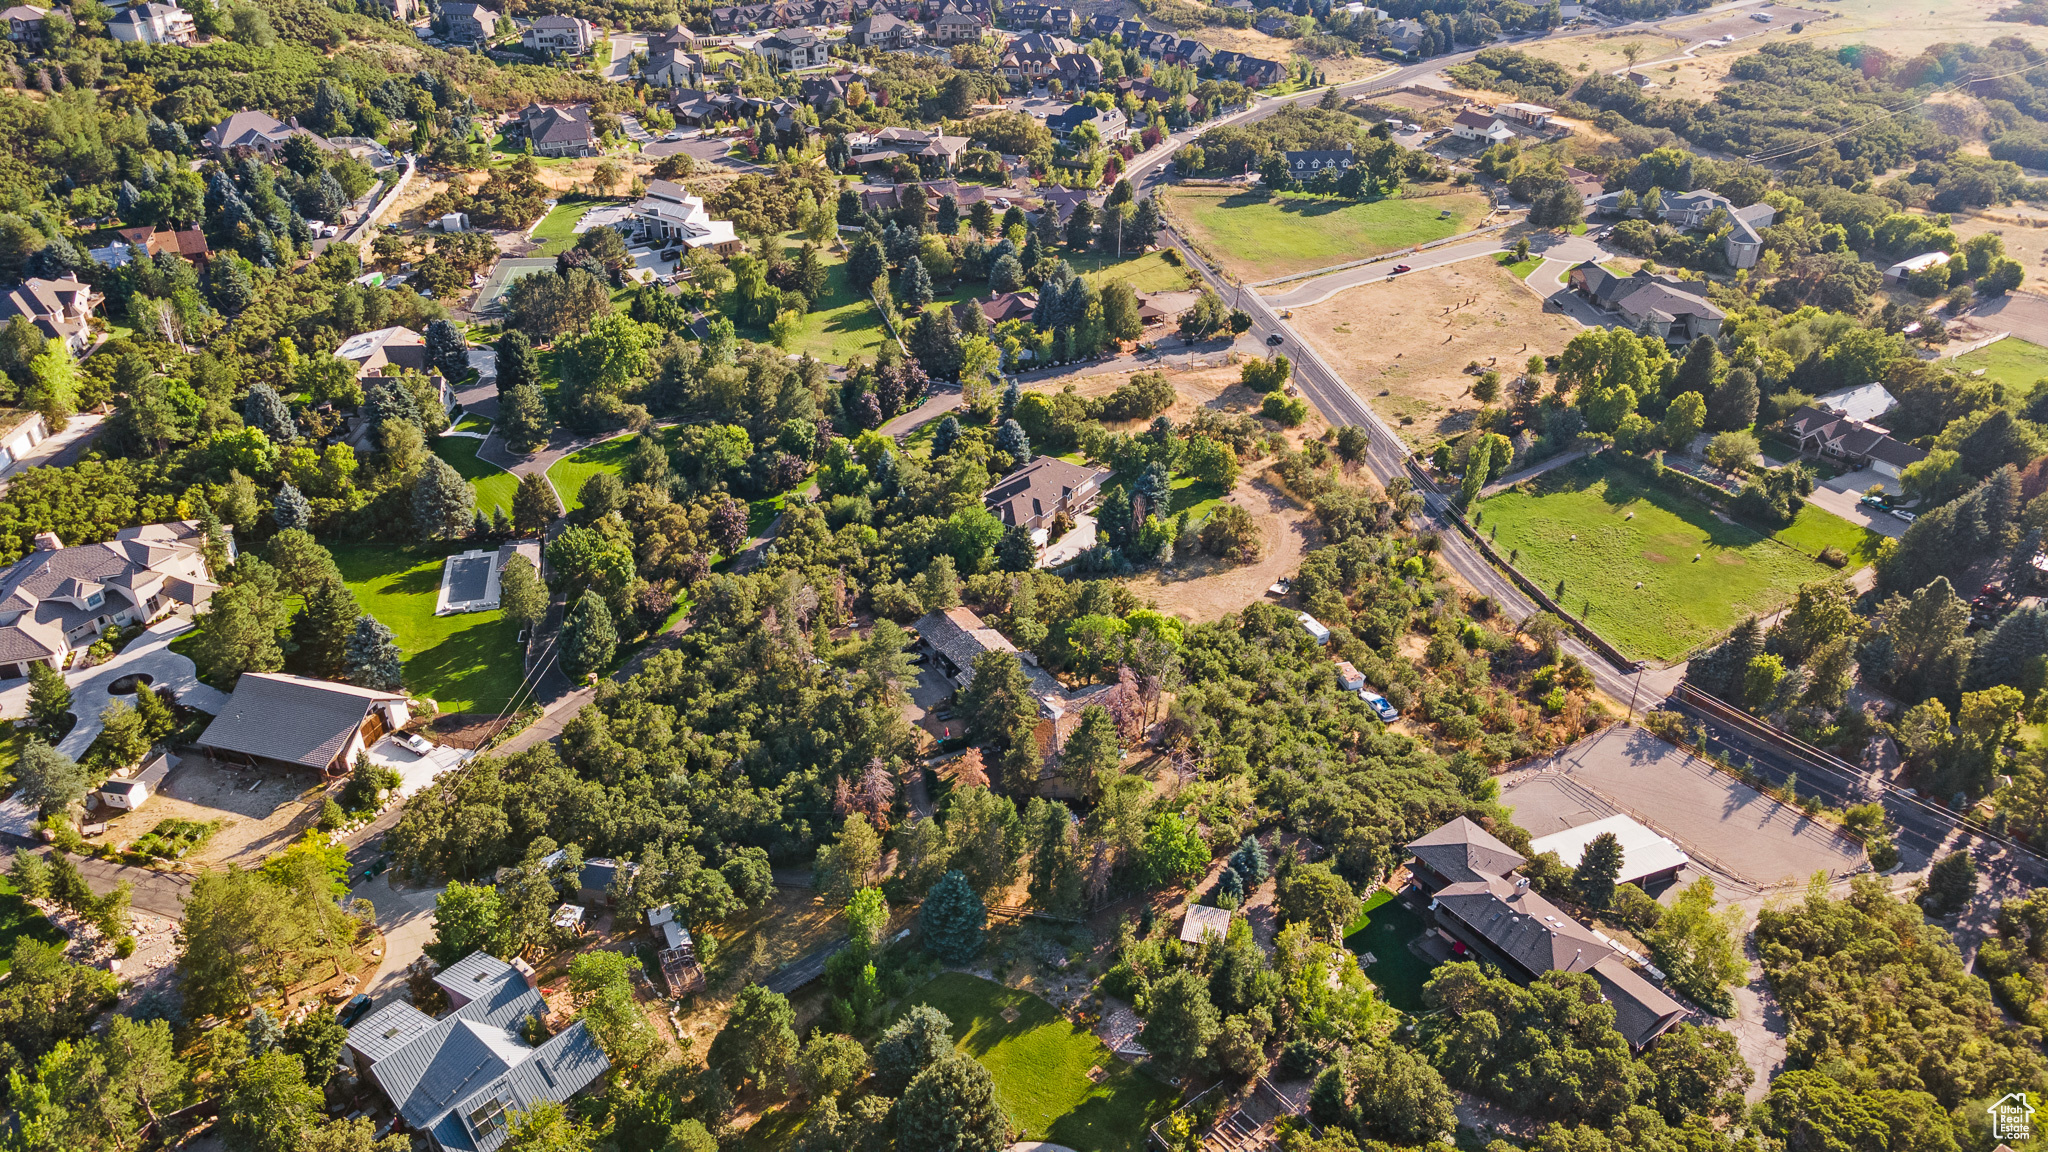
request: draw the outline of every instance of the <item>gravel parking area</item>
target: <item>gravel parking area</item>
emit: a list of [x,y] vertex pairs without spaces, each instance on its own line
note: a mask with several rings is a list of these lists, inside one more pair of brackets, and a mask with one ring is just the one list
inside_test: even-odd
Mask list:
[[1640,728],[1615,726],[1537,764],[1503,790],[1502,803],[1514,809],[1516,822],[1536,837],[1623,812],[1674,841],[1695,859],[1716,871],[1756,887],[1802,883],[1818,870],[1836,878],[1858,870],[1867,864],[1861,846],[1831,827],[1760,793]]

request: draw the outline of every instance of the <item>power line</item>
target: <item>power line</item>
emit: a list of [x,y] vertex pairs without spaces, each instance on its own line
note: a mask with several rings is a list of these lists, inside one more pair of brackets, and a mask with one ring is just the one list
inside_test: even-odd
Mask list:
[[1848,128],[1829,134],[1816,141],[1753,154],[1745,158],[1751,163],[1762,163],[1793,156],[1856,133],[1881,121],[1890,119],[1923,106],[1937,97],[1966,85],[2010,77],[2048,65],[2047,60],[2005,72],[1986,75],[1968,75],[1931,91],[1926,96],[1898,108],[1887,111]]

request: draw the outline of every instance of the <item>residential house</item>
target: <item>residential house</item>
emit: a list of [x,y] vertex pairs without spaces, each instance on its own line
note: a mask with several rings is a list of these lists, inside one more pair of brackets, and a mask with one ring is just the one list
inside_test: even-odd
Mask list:
[[639,869],[638,865],[605,858],[584,860],[578,876],[578,899],[592,907],[610,907],[614,905],[623,888],[629,885]]
[[565,1103],[597,1081],[610,1068],[609,1059],[581,1019],[536,1046],[529,1040],[546,1029],[550,1011],[544,998],[533,988],[528,969],[477,952],[434,978],[453,998],[458,988],[466,999],[438,1022],[403,999],[393,1000],[350,1029],[344,1052],[347,1059],[378,1085],[410,1130],[426,1135],[428,1146],[438,1152],[493,1152],[505,1143],[512,1120],[547,1103]]
[[[198,521],[174,521],[122,529],[109,541],[66,548],[54,533],[38,534],[34,550],[0,572],[0,676],[10,679],[27,676],[32,663],[60,669],[72,649],[92,644],[109,626],[148,623],[178,608],[202,609],[218,587],[204,560],[204,534]],[[14,410],[6,414],[15,422],[0,437],[0,451],[11,464],[42,438],[45,429],[39,414]]]
[[1033,735],[1044,756],[1035,778],[1028,781],[995,781],[1007,791],[1033,790],[1050,796],[1072,795],[1071,788],[1058,778],[1058,758],[1067,738],[1079,727],[1081,711],[1112,686],[1096,685],[1069,690],[1041,668],[1032,654],[1020,652],[1000,631],[986,625],[973,610],[961,607],[927,614],[912,626],[921,647],[931,654],[932,664],[963,689],[972,682],[974,660],[985,652],[998,651],[1016,655],[1029,678],[1038,713]]
[[795,28],[785,30],[762,40],[756,44],[754,51],[783,69],[794,70],[823,65],[829,62],[828,45],[822,36],[808,29]]
[[106,21],[107,32],[117,41],[155,45],[162,44],[191,45],[197,37],[195,21],[191,14],[171,4],[144,2],[132,4]]
[[1006,79],[1033,85],[1041,84],[1056,74],[1055,57],[1047,53],[1010,51],[1004,54],[997,65]]
[[1418,55],[1428,42],[1428,28],[1420,22],[1412,19],[1403,19],[1392,23],[1385,28],[1385,34],[1390,46],[1394,51],[1408,55]]
[[1617,276],[1589,260],[1573,267],[1568,274],[1568,286],[1599,309],[1618,315],[1623,325],[1636,332],[1652,332],[1670,342],[1687,343],[1702,335],[1718,335],[1725,314],[1706,300],[1704,281],[1685,280],[1639,270],[1631,276]]
[[908,189],[917,188],[924,193],[928,206],[935,209],[940,200],[952,199],[964,218],[975,205],[985,200],[1000,210],[1008,205],[995,203],[1003,190],[982,185],[962,184],[950,179],[921,182],[905,182],[879,188],[862,188],[859,193],[863,209],[885,217],[902,206],[903,195]]
[[485,45],[497,34],[499,23],[503,18],[501,14],[479,3],[450,2],[442,4],[440,9],[442,37],[450,43],[475,47]]
[[373,5],[390,19],[402,23],[409,24],[417,17],[421,10],[421,0],[372,0]]
[[799,92],[802,99],[814,108],[822,109],[833,100],[845,101],[852,76],[851,72],[836,75],[805,77],[799,83]]
[[689,125],[712,124],[735,118],[744,103],[742,98],[732,94],[682,89],[674,93],[669,108],[679,123]]
[[863,166],[902,157],[946,171],[955,171],[961,156],[970,146],[970,138],[946,136],[937,131],[902,127],[888,127],[873,133],[850,134],[848,140],[854,164]]
[[1142,23],[1134,20],[1122,20],[1113,13],[1102,13],[1094,16],[1086,23],[1086,30],[1092,38],[1106,39],[1121,35],[1126,37],[1125,42],[1127,46],[1135,46],[1131,37],[1144,31]]
[[575,16],[551,14],[537,17],[522,31],[521,42],[526,49],[554,56],[578,56],[591,53],[601,33],[592,22]]
[[1068,141],[1078,129],[1085,125],[1093,127],[1099,138],[1105,144],[1118,142],[1128,137],[1131,131],[1128,119],[1117,108],[1099,109],[1090,104],[1075,104],[1046,118],[1046,125],[1059,140]]
[[1353,153],[1350,148],[1331,150],[1315,150],[1287,151],[1285,155],[1290,174],[1294,179],[1304,182],[1314,178],[1319,172],[1330,170],[1341,172],[1349,169],[1353,162]]
[[1726,213],[1731,229],[1724,243],[1724,253],[1731,266],[1738,268],[1752,267],[1760,255],[1763,243],[1762,230],[1773,223],[1776,209],[1762,202],[1738,210],[1728,198],[1710,190],[1683,192],[1662,191],[1655,207],[1638,202],[1624,209],[1624,198],[1633,194],[1618,190],[1594,197],[1587,203],[1593,210],[1609,215],[1654,215],[1663,222],[1685,229],[1702,228],[1717,212]]
[[705,982],[704,974],[695,953],[693,936],[677,918],[673,904],[664,904],[647,912],[649,929],[659,937],[664,946],[656,955],[670,996],[678,996],[702,988]]
[[1776,209],[1768,203],[1759,202],[1745,208],[1737,209],[1730,213],[1730,231],[1724,242],[1724,253],[1730,265],[1738,269],[1754,267],[1761,254],[1764,242],[1762,231],[1773,223]]
[[648,84],[665,88],[681,88],[694,87],[702,83],[705,62],[703,57],[695,52],[671,47],[650,48],[640,75]]
[[1207,45],[1190,38],[1178,38],[1165,58],[1167,63],[1181,64],[1191,67],[1200,67],[1215,62],[1215,54]]
[[1045,188],[1040,191],[1041,211],[1049,211],[1054,213],[1056,222],[1063,225],[1078,204],[1089,200],[1089,193],[1085,190],[1053,188]]
[[1883,279],[1888,282],[1902,282],[1915,273],[1931,267],[1947,264],[1951,258],[1949,253],[1935,251],[1914,256],[1891,265],[1883,274]]
[[246,149],[265,160],[274,159],[289,139],[295,136],[306,136],[321,148],[331,150],[332,146],[321,136],[297,125],[296,116],[284,122],[262,111],[245,111],[235,113],[202,135],[201,145],[217,159],[226,160],[241,149]]
[[1109,473],[1079,465],[1051,456],[1041,456],[1004,477],[984,493],[984,503],[1006,527],[1020,525],[1036,533],[1047,527],[1062,513],[1071,519],[1085,509],[1096,497]]
[[1192,291],[1166,291],[1139,294],[1139,316],[1141,323],[1148,326],[1175,319],[1194,305],[1199,300],[1199,293]]
[[237,763],[309,768],[332,777],[347,774],[358,756],[391,731],[401,730],[410,718],[406,695],[281,673],[245,672],[239,678],[228,702],[196,742],[217,758]]
[[0,287],[0,324],[4,324],[16,315],[25,316],[51,339],[63,339],[75,353],[82,353],[88,348],[95,297],[91,285],[72,279],[53,280],[29,277],[16,285]]
[[737,237],[732,222],[712,219],[701,197],[693,195],[682,185],[668,180],[656,179],[648,182],[646,195],[633,205],[631,219],[644,243],[664,247],[674,246],[691,249],[707,248],[720,255],[729,255],[741,250],[743,242]]
[[658,50],[694,51],[697,45],[698,35],[684,24],[678,23],[664,31],[650,35],[647,49],[651,53]]
[[1072,36],[1078,25],[1078,15],[1071,8],[1035,3],[1022,3],[1005,8],[1004,16],[1013,28],[1039,28],[1053,31],[1063,36]]
[[847,42],[853,46],[887,51],[907,47],[921,39],[922,31],[918,26],[889,14],[882,13],[868,16],[853,23],[847,35]]
[[1925,451],[1890,437],[1888,429],[1815,405],[1798,408],[1783,423],[1784,433],[1800,450],[1849,470],[1869,469],[1897,481],[1905,469],[1925,458]]
[[1873,382],[1862,385],[1841,388],[1816,397],[1811,404],[1815,407],[1828,410],[1851,419],[1868,423],[1881,420],[1897,406],[1897,400],[1882,383]]
[[1562,174],[1575,192],[1580,195],[1582,206],[1589,206],[1601,195],[1604,184],[1600,176],[1566,164],[1562,170]]
[[1428,901],[1429,922],[1459,957],[1481,959],[1523,983],[1553,970],[1591,976],[1603,998],[1614,1009],[1616,1030],[1639,1052],[1682,1018],[1685,1008],[1638,973],[1615,944],[1588,929],[1533,890],[1526,879],[1512,873],[1527,861],[1469,818],[1460,817],[1408,845],[1414,859],[1410,872]]
[[993,294],[987,301],[976,302],[991,326],[1012,319],[1028,319],[1035,313],[1037,302],[1036,294],[1025,292]]
[[585,157],[598,155],[600,151],[596,132],[587,106],[575,105],[556,107],[532,103],[520,112],[518,125],[530,141],[535,155],[547,157]]
[[89,249],[88,256],[104,267],[120,267],[137,257],[152,257],[166,252],[203,267],[211,253],[203,232],[196,228],[177,231],[159,230],[147,225],[117,229],[118,241],[105,247]]
[[1488,146],[1514,139],[1516,132],[1500,116],[1474,108],[1467,108],[1460,111],[1451,124],[1451,134],[1460,140],[1473,141]]
[[340,344],[334,353],[337,357],[357,365],[358,381],[367,389],[377,383],[411,372],[426,377],[436,385],[445,412],[452,414],[456,401],[452,388],[428,360],[424,339],[417,331],[401,326],[394,326],[373,331],[354,334]]
[[929,38],[934,44],[947,45],[978,42],[988,27],[982,18],[972,13],[950,8],[933,19],[929,26]]
[[0,18],[6,19],[8,39],[32,51],[40,49],[46,45],[47,23],[47,10],[33,6],[17,5],[0,12]]
[[1283,37],[1298,31],[1298,26],[1294,18],[1272,15],[1259,18],[1254,26],[1257,31],[1268,36]]
[[1287,75],[1287,67],[1279,62],[1251,56],[1234,51],[1222,51],[1214,54],[1211,60],[1217,75],[1235,78],[1239,83],[1254,89],[1283,82]]

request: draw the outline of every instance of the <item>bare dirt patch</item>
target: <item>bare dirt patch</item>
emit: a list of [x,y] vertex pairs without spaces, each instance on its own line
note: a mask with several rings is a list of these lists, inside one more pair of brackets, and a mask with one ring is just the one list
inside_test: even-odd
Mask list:
[[[1264,59],[1286,62],[1297,53],[1298,42],[1265,34],[1253,29],[1234,29],[1222,27],[1204,27],[1198,33],[1188,32],[1181,35],[1195,35],[1214,51],[1233,50]],[[1375,75],[1392,67],[1386,61],[1365,57],[1308,57],[1317,69],[1321,69],[1332,83],[1346,83]]]
[[[1951,226],[1959,238],[1965,241],[1987,233],[1998,235],[2003,240],[2007,255],[2021,264],[2027,273],[2021,290],[2048,295],[2048,210],[2016,204],[1953,217]],[[1913,297],[1920,303],[1929,302]]]
[[1160,610],[1194,623],[1213,621],[1260,600],[1273,583],[1296,569],[1305,553],[1321,544],[1320,533],[1311,514],[1265,480],[1241,481],[1225,500],[1249,511],[1260,527],[1264,544],[1260,561],[1245,566],[1202,554],[1179,561],[1167,568],[1147,571],[1129,583],[1133,591],[1157,604]]
[[102,842],[121,846],[144,835],[164,820],[221,821],[222,825],[204,847],[181,862],[187,868],[229,863],[252,865],[286,847],[312,827],[327,791],[313,772],[228,768],[203,755],[185,755],[165,780],[165,786],[139,810],[110,819]]
[[1295,310],[1291,323],[1359,393],[1411,443],[1420,446],[1466,430],[1481,405],[1470,393],[1476,377],[1465,371],[1475,361],[1511,379],[1532,354],[1555,355],[1582,326],[1566,315],[1544,312],[1540,298],[1490,259],[1480,258],[1349,289],[1320,304]]
[[2009,6],[2009,0],[1843,0],[1829,6],[1839,17],[1809,29],[1808,35],[1821,45],[1829,48],[1852,44],[1869,45],[1900,56],[1913,56],[1935,43],[1953,42],[1985,44],[2000,36],[2017,36],[2037,46],[2048,43],[2048,30],[2021,23],[1996,22],[1988,19],[1994,12]]

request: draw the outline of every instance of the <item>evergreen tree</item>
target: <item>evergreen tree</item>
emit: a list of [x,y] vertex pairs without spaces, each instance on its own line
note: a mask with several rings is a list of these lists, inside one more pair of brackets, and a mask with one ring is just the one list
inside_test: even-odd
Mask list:
[[48,664],[39,661],[30,664],[29,673],[30,687],[28,709],[30,717],[47,733],[57,736],[72,705],[72,694],[62,674]]
[[569,612],[562,631],[561,661],[564,672],[574,680],[582,680],[589,674],[600,671],[610,664],[615,653],[618,640],[611,613],[603,598],[593,590],[586,590]]
[[429,323],[424,333],[425,351],[430,366],[452,384],[460,381],[468,375],[469,344],[461,329],[448,319],[436,319]]
[[1574,885],[1585,903],[1592,908],[1606,908],[1611,902],[1623,863],[1623,848],[1614,833],[1602,833],[1587,844],[1573,875]]
[[[1028,572],[1036,566],[1038,552],[1031,530],[1022,524],[1013,524],[1006,527],[996,549],[996,560],[1002,570],[1010,572]],[[950,561],[950,557],[943,558]]]
[[918,1005],[885,1031],[874,1047],[873,1058],[875,1085],[878,1092],[886,1096],[899,1096],[914,1079],[941,1056],[954,1048],[950,1033],[951,1021],[941,1011],[928,1005]]
[[509,538],[513,532],[512,522],[505,508],[501,505],[494,505],[491,520],[491,530],[493,535],[499,538]]
[[948,414],[940,422],[933,435],[931,449],[933,456],[942,456],[949,452],[962,434],[961,425],[955,416]]
[[372,616],[365,614],[357,618],[346,645],[344,656],[349,681],[377,691],[397,692],[402,690],[401,652],[392,631]]
[[1764,651],[1764,631],[1753,615],[1736,627],[1722,643],[1688,665],[1686,678],[1702,692],[1725,699],[1734,699],[1740,694],[1742,679],[1752,660]]
[[292,629],[296,661],[309,675],[324,679],[339,679],[350,672],[349,648],[362,611],[351,591],[340,580],[328,579],[315,586],[306,597],[304,606],[294,618]]
[[1011,1130],[1007,1116],[995,1096],[995,1080],[981,1064],[957,1050],[948,1050],[913,1080],[898,1103],[899,1147],[927,1152],[999,1152],[1008,1146]]
[[560,513],[560,507],[545,476],[537,472],[521,477],[513,502],[512,517],[516,531],[523,536],[540,535]]
[[[530,340],[524,332],[515,329],[506,332],[496,343],[496,385],[501,399],[512,389],[539,385],[540,375],[539,361]],[[500,418],[504,415],[501,405]]]
[[1746,368],[1737,368],[1730,371],[1709,396],[1707,412],[1707,423],[1709,428],[1716,431],[1730,431],[1748,428],[1755,422],[1760,400],[1759,391],[1754,374]]
[[310,530],[311,510],[309,502],[290,481],[285,480],[273,500],[273,520],[280,531],[296,529]]
[[512,451],[528,455],[546,444],[553,430],[553,420],[537,386],[529,383],[508,387],[501,385],[497,429]]
[[30,738],[24,744],[14,770],[17,783],[17,795],[40,815],[62,811],[83,799],[92,784],[84,769],[69,757],[39,739]]
[[921,312],[936,298],[932,281],[920,257],[912,256],[905,263],[902,276],[903,284],[902,299],[910,309]]
[[529,631],[540,623],[547,611],[549,600],[548,591],[531,561],[522,555],[514,554],[500,571],[500,607],[506,618],[522,631]]
[[2008,615],[1987,635],[1981,634],[1974,651],[1965,685],[1966,690],[1975,691],[2001,684],[2010,685],[2031,692],[2043,686],[2044,662],[2048,662],[2048,610],[2036,605],[2019,608]]
[[999,428],[996,437],[996,449],[1010,455],[1018,465],[1029,463],[1034,457],[1029,438],[1020,424],[1014,419],[1005,419]]
[[949,964],[964,964],[979,953],[986,924],[986,908],[962,872],[956,869],[948,872],[932,887],[920,909],[920,921],[925,947],[942,961]]
[[934,226],[938,233],[944,235],[957,235],[960,229],[961,219],[958,204],[954,197],[942,196],[939,203]]
[[298,432],[288,407],[275,390],[261,382],[251,385],[244,404],[244,416],[248,425],[261,431],[275,444],[289,444],[297,438]]
[[1667,387],[1666,395],[1675,397],[1687,392],[1699,393],[1703,398],[1714,391],[1714,381],[1719,372],[1721,359],[1713,338],[1705,335],[1695,338],[1688,347],[1674,379]]
[[1955,914],[1968,904],[1976,891],[1977,871],[1974,859],[1967,850],[1952,853],[1938,860],[1930,870],[1918,902],[1929,916],[1940,918]]
[[412,505],[416,528],[428,539],[449,539],[461,537],[471,526],[475,512],[475,492],[454,468],[438,455],[428,455],[414,483]]
[[1209,1046],[1221,1031],[1220,1015],[1210,997],[1207,981],[1193,968],[1181,968],[1154,983],[1150,995],[1151,1006],[1141,1036],[1143,1045],[1169,1068],[1183,1072],[1194,1071],[1207,1058]]

